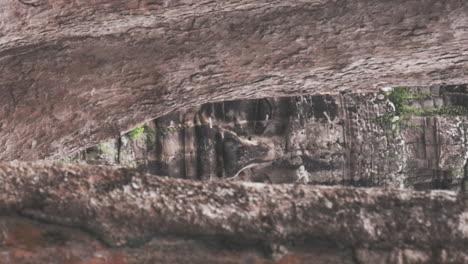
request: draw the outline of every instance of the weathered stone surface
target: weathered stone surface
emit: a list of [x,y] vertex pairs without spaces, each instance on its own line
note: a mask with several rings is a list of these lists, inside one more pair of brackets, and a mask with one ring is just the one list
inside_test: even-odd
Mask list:
[[[166,115],[144,125],[140,134],[131,133],[117,139],[103,143],[74,155],[70,161],[97,164],[137,167],[142,172],[177,178],[198,179],[225,179],[272,183],[305,183],[331,185],[372,186],[419,189],[445,189],[460,190],[465,172],[464,167],[468,160],[468,87],[460,85],[455,93],[451,87],[437,87],[437,93],[429,91],[429,86],[423,92],[423,87],[410,89],[421,97],[428,97],[407,102],[415,109],[429,110],[461,107],[465,112],[449,115],[433,114],[426,116],[401,117],[400,125],[379,119],[396,112],[395,106],[384,93],[368,93],[269,98],[211,103]],[[427,102],[439,102],[438,108],[429,107]]]
[[87,234],[74,229],[40,223],[16,216],[3,217],[0,220],[0,264],[7,264],[112,264],[197,264],[242,264],[246,263],[255,264],[354,264],[351,250],[336,248],[330,248],[325,245],[311,245],[274,260],[268,256],[269,249],[255,246],[251,244],[233,243],[225,239],[210,237],[199,238],[167,237],[161,237],[153,240],[141,247],[135,248],[109,248]]
[[[0,160],[57,158],[107,139],[117,137],[137,125],[175,110],[216,101],[327,92],[370,90],[385,86],[467,83],[468,2],[461,0],[367,0],[345,1],[323,0],[294,1],[266,0],[187,1],[113,0],[3,0],[0,6]],[[16,163],[0,164],[0,213],[11,213],[87,230],[110,245],[145,245],[138,248],[108,249],[86,235],[76,233],[77,240],[66,240],[57,229],[70,236],[75,231],[43,226],[31,230],[32,236],[14,235],[14,224],[24,220],[1,217],[0,222],[0,263],[115,263],[218,263],[263,263],[266,255],[280,257],[286,254],[278,263],[373,263],[377,261],[417,263],[467,263],[467,206],[465,198],[446,191],[429,192],[241,183],[204,182],[159,178],[129,170],[98,167]],[[420,160],[438,157],[437,166],[446,166],[456,155],[456,150],[443,155],[423,155]],[[162,147],[167,155],[163,162],[178,162],[166,158],[182,152],[166,142]],[[448,137],[443,140],[427,137],[438,146],[458,145],[457,138]],[[215,250],[220,241],[252,251]],[[191,177],[198,174],[187,166],[171,173]],[[249,164],[245,161],[230,164],[229,176]],[[354,169],[359,177],[371,170],[361,170],[363,159],[355,159]],[[129,158],[140,154],[120,152],[115,161],[131,162]],[[216,150],[212,145],[206,153],[206,161],[212,160]],[[444,100],[419,102],[425,106],[440,105]],[[244,139],[235,134],[225,132],[238,144]],[[18,229],[26,231],[37,223],[29,222]],[[451,131],[460,128],[459,124],[446,122]],[[216,243],[203,247],[207,236]],[[266,148],[262,145],[256,152],[264,156]],[[432,128],[446,121],[432,120]],[[266,247],[267,255],[254,247]],[[299,159],[290,159],[291,164],[300,164]],[[186,141],[187,150],[195,143]],[[468,178],[468,163],[463,174]],[[308,173],[305,165],[300,174]],[[122,139],[115,144],[128,144]],[[195,158],[187,154],[185,161]],[[64,247],[57,244],[71,242]]]
[[304,186],[300,185],[271,185],[247,183],[200,182],[143,175],[131,170],[84,166],[41,163],[37,164],[12,162],[0,164],[0,177],[3,183],[0,187],[0,211],[5,212],[16,212],[22,215],[54,223],[83,228],[95,234],[109,245],[117,246],[128,245],[136,246],[155,238],[167,236],[203,238],[214,237],[244,244],[268,246],[277,254],[325,242],[331,250],[351,250],[369,264],[376,255],[387,256],[391,259],[402,254],[428,261],[408,261],[408,263],[435,263],[444,258],[455,259],[462,262],[467,260],[466,244],[468,240],[468,201],[450,191],[420,192],[388,189]]
[[317,0],[300,1],[286,0],[263,0],[187,1],[165,0],[158,1],[118,0],[83,1],[43,0],[2,0],[0,11],[0,160],[55,158],[119,135],[137,125],[174,110],[208,102],[269,96],[367,89],[387,86],[468,83],[467,19],[468,3],[464,0],[359,0],[351,1]]

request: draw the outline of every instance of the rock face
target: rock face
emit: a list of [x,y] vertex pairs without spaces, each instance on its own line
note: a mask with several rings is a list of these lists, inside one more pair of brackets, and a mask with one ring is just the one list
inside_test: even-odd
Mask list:
[[390,86],[468,83],[468,54],[466,48],[468,41],[468,2],[463,0],[438,1],[430,0],[357,0],[342,2],[331,0],[183,0],[82,0],[2,0],[0,14],[0,154],[1,160],[56,158],[120,135],[138,125],[174,110],[216,101],[366,89]]
[[[130,169],[101,166],[6,162],[0,164],[0,264],[52,263],[111,264],[137,263],[466,263],[468,236],[466,185],[461,184],[461,195],[451,191],[419,191],[390,189],[231,182],[237,180],[283,183],[293,182],[366,186],[456,189],[462,178],[468,179],[466,123],[462,109],[453,107],[467,103],[465,94],[446,97],[409,94],[402,90],[387,94],[355,94],[387,87],[468,83],[468,2],[463,0],[300,0],[2,0],[0,6],[0,161],[58,159],[108,139],[117,138],[75,158],[106,165],[126,165],[171,178],[159,177]],[[279,96],[346,92],[351,94],[275,98]],[[160,117],[156,122],[122,136],[136,126]],[[275,97],[252,101],[231,101]],[[427,107],[423,110],[414,107],[419,104]]]
[[420,98],[408,99],[407,107],[422,112],[406,116],[397,112],[391,93],[367,93],[270,98],[251,100],[230,101],[203,105],[176,112],[157,119],[122,137],[95,146],[69,158],[73,162],[85,161],[92,164],[118,165],[138,168],[142,172],[178,178],[195,179],[228,179],[272,183],[306,183],[331,185],[374,186],[418,189],[445,189],[460,190],[466,172],[464,168],[468,159],[468,90],[466,85],[440,87],[436,86],[408,89],[408,95]]
[[[238,247],[240,256],[245,260],[249,257],[254,264],[269,257],[279,258],[289,255],[299,260],[291,263],[323,263],[374,263],[378,258],[385,263],[396,263],[400,257],[407,263],[465,263],[468,259],[468,253],[465,246],[468,242],[468,201],[452,192],[446,191],[417,192],[404,190],[368,188],[324,187],[286,184],[280,185],[249,183],[204,182],[157,177],[149,174],[143,175],[133,170],[80,165],[36,164],[11,162],[0,164],[0,210],[5,213],[12,212],[35,219],[87,230],[111,246],[134,246],[134,255],[144,258],[144,251],[160,245],[162,249],[170,247],[171,241],[174,248],[167,253],[167,259],[173,258],[175,263],[186,263],[184,258],[193,246],[213,243],[199,252],[214,263],[244,263],[232,258],[233,248]],[[42,244],[73,242],[80,236],[67,240],[67,236],[47,228],[42,232],[36,232],[34,240],[28,239],[26,229],[23,239],[33,247]],[[15,235],[11,233],[11,223],[3,219],[1,243],[15,243]],[[228,249],[230,253],[216,261],[217,247],[222,251]],[[83,248],[82,242],[77,241],[77,250],[93,247],[89,244]],[[150,252],[146,255],[158,257],[161,248],[154,252]],[[120,254],[128,254],[133,250],[122,248]],[[183,249],[181,255],[175,250],[179,245]],[[143,249],[142,244],[153,242]],[[107,254],[111,257],[112,250],[107,249]],[[84,252],[70,252],[75,256]],[[7,255],[14,254],[7,248]],[[129,259],[127,263],[139,263]],[[52,246],[51,252],[59,246]]]

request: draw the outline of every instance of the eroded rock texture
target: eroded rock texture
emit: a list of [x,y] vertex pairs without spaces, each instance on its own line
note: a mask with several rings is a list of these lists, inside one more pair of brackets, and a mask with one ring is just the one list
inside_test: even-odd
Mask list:
[[162,0],[158,1],[134,0],[65,1],[61,0],[1,0],[0,16],[0,160],[58,158],[77,150],[119,135],[137,125],[174,110],[215,101],[365,89],[388,86],[468,83],[467,17],[468,2],[464,0],[375,0],[336,1],[332,0],[225,0],[221,1],[203,0]]
[[[468,260],[466,245],[468,241],[468,200],[447,191],[418,192],[387,189],[307,186],[303,185],[274,185],[255,183],[244,183],[202,182],[143,175],[128,169],[116,169],[75,165],[13,163],[0,164],[0,178],[3,183],[0,187],[0,209],[4,212],[16,212],[22,215],[53,223],[58,223],[90,231],[111,246],[137,246],[154,239],[163,238],[162,246],[167,236],[213,241],[215,245],[223,247],[221,241],[255,251],[255,247],[263,245],[271,254],[280,256],[304,250],[320,261],[320,254],[331,258],[337,264],[341,258],[351,263],[356,263],[355,257],[365,263],[374,263],[377,258],[393,264],[392,258],[400,256],[408,263],[462,263]],[[54,239],[66,239],[58,235],[48,235]],[[333,252],[321,251],[322,246]],[[301,263],[313,263],[310,259]]]
[[[460,190],[466,173],[465,168],[468,158],[468,90],[466,85],[440,87],[436,86],[408,89],[409,93],[421,98],[411,100],[407,106],[425,113],[407,116],[398,113],[390,94],[384,92],[274,98],[251,100],[229,101],[204,105],[173,113],[152,121],[124,136],[98,145],[73,156],[68,161],[78,162],[83,159],[86,163],[136,167],[142,172],[178,178],[197,179],[226,179],[273,183],[305,183],[330,185],[373,186],[420,189],[445,189]],[[398,122],[390,120],[398,117]],[[441,109],[447,112],[440,114]]]
[[[2,0],[0,6],[0,160],[56,159],[111,138],[116,138],[138,125],[173,111],[218,101],[279,96],[369,90],[389,86],[467,83],[468,2],[461,0],[365,0],[345,1],[323,0],[229,0],[223,1],[199,0]],[[450,191],[423,192],[296,185],[267,185],[255,183],[203,182],[143,175],[131,170],[99,167],[20,163],[0,164],[0,213],[12,215],[0,218],[0,263],[236,263],[309,263],[467,263],[467,207],[465,198]],[[451,189],[459,174],[445,174],[453,164],[464,162],[458,155],[463,122],[436,118],[418,119],[425,132],[393,137],[413,140],[413,145],[389,140],[381,144],[395,149],[395,155],[418,153],[418,164],[412,165],[384,151],[381,158],[372,147],[381,141],[362,144],[385,133],[359,114],[370,113],[358,97],[322,97],[327,107],[334,101],[339,112],[333,114],[331,108],[312,118],[314,97],[253,101],[239,108],[226,107],[226,103],[208,106],[240,110],[228,124],[229,113],[201,107],[190,115],[162,118],[152,127],[154,131],[170,128],[162,140],[155,137],[155,157],[143,165],[159,174],[194,179],[230,178],[274,182],[301,182],[394,186],[406,185],[421,188],[431,184]],[[123,139],[116,142],[120,149],[112,162],[140,164],[120,147],[128,142],[145,145],[144,140]],[[268,105],[293,104],[299,117],[269,115]],[[321,139],[305,144],[304,135],[326,131],[328,125],[334,127]],[[410,168],[422,169],[413,177],[401,177]],[[54,223],[50,226],[31,222],[24,217]],[[342,179],[335,180],[338,170],[335,164],[342,164]],[[237,114],[249,123],[237,124],[234,118]],[[206,141],[193,140],[197,132],[203,134]],[[284,120],[289,120],[291,129],[280,128]],[[248,114],[253,104],[258,108],[253,117]],[[280,172],[278,164],[288,164],[288,170]],[[220,124],[229,126],[222,131],[212,130]],[[435,133],[441,126],[451,134]],[[85,230],[86,234],[59,225]],[[437,175],[430,182],[424,175]],[[183,123],[183,132],[173,128]],[[319,156],[314,151],[326,146]],[[384,167],[369,162],[377,159]],[[242,130],[253,134],[250,140]],[[360,127],[352,120],[363,120]],[[269,136],[278,138],[273,145]],[[113,148],[100,150],[112,153]]]

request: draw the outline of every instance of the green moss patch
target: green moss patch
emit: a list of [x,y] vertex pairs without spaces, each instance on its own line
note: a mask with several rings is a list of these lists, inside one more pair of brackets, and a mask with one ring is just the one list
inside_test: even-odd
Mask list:
[[134,129],[129,132],[128,133],[128,134],[132,140],[138,140],[142,138],[145,134],[145,126],[141,126]]
[[411,124],[410,119],[415,116],[423,117],[438,116],[449,116],[453,117],[458,116],[468,116],[468,108],[461,106],[424,107],[417,107],[409,106],[410,103],[415,100],[426,99],[432,98],[438,96],[432,93],[423,93],[411,90],[410,88],[402,87],[396,87],[390,92],[385,93],[386,97],[395,105],[395,111],[378,116],[375,120],[376,123],[384,129],[416,128]]

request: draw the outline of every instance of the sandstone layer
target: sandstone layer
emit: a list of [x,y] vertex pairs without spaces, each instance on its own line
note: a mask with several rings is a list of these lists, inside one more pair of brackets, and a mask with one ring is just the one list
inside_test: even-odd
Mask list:
[[333,256],[338,257],[341,250],[353,252],[355,258],[363,259],[364,263],[372,263],[377,258],[387,259],[393,254],[404,254],[406,259],[417,258],[406,263],[433,262],[460,263],[468,261],[466,246],[468,242],[468,205],[466,199],[446,191],[416,192],[404,190],[288,185],[278,185],[246,183],[200,182],[143,175],[128,169],[114,169],[96,166],[18,163],[0,164],[0,178],[4,184],[0,188],[0,209],[4,212],[15,212],[35,219],[88,230],[110,246],[141,246],[148,241],[167,236],[198,239],[219,239],[253,249],[261,245],[270,250],[271,256],[283,256],[306,247],[324,247],[335,252]]
[[56,0],[3,0],[0,10],[0,154],[1,160],[56,158],[121,134],[137,125],[174,110],[216,101],[350,90],[365,90],[388,86],[468,83],[468,19],[468,2],[463,0],[394,0],[363,0],[347,1],[321,0],[296,1],[290,0],[229,0],[221,1],[131,0],[68,1]]
[[[464,0],[257,0],[2,0],[0,6],[0,161],[59,159],[108,139],[117,138],[139,125],[171,112],[221,101],[325,93],[372,91],[385,87],[454,84],[468,84],[468,2]],[[242,142],[245,155],[223,157],[223,167],[213,167],[213,147],[208,148],[201,166],[184,165],[195,155],[173,160],[181,149],[172,149],[162,142],[160,162],[173,163],[164,175],[198,179],[221,178],[213,182],[159,177],[130,169],[45,163],[4,162],[0,164],[0,264],[47,263],[97,264],[195,263],[468,263],[467,201],[463,192],[398,190],[391,189],[227,182],[220,179],[230,177],[256,177],[246,172],[253,153],[262,159],[253,162],[269,162],[281,152],[258,136],[246,140],[230,130],[223,132],[231,148]],[[466,123],[445,119],[424,117],[416,123],[428,132],[408,135],[419,163],[414,168],[424,168],[421,179],[404,176],[405,185],[426,189],[425,184],[454,188],[446,179],[457,179],[449,164],[463,162],[459,140]],[[387,169],[366,162],[374,159],[357,154],[375,153],[365,139],[374,131],[372,127],[361,127],[345,122],[342,128],[346,157],[335,164],[343,164],[342,183],[394,186],[398,177],[379,178],[374,172]],[[306,148],[284,160],[300,166],[300,179],[326,183],[331,178],[315,176],[305,157],[312,156],[312,164],[321,158],[305,153]],[[322,125],[322,121],[300,119],[292,126],[291,135],[301,131],[297,125]],[[342,118],[353,120],[354,112],[347,98]],[[444,126],[443,137],[429,135]],[[438,177],[424,183],[430,173]],[[195,145],[189,140],[183,144],[188,148]],[[431,141],[424,150],[419,143]],[[207,165],[207,173],[197,171]],[[468,164],[463,171],[467,179]],[[256,130],[265,122],[257,122]],[[216,177],[209,176],[215,168]]]

